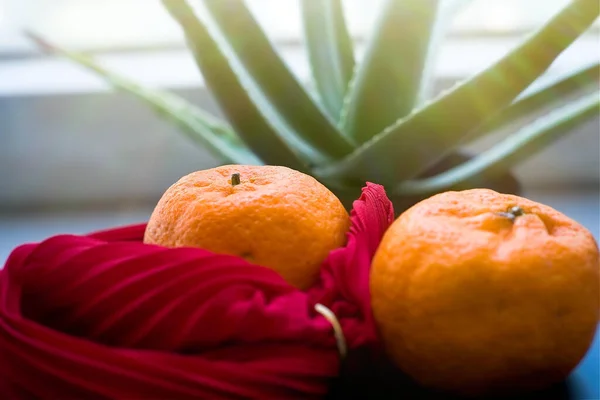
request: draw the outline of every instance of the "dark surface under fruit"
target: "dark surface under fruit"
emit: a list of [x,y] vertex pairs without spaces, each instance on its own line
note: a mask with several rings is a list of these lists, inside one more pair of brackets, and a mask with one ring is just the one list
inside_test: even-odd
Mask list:
[[[500,394],[467,398],[429,390],[419,386],[390,364],[378,362],[379,367],[374,367],[366,353],[350,355],[347,363],[343,363],[340,378],[333,383],[332,390],[327,398],[328,400],[357,399],[389,399],[434,400],[524,400],[591,400],[600,398],[600,325],[593,343],[584,359],[565,381],[556,384],[543,390],[532,392],[514,391],[507,394]],[[363,366],[368,362],[369,368],[356,368],[358,364]],[[351,371],[362,371],[357,373]]]

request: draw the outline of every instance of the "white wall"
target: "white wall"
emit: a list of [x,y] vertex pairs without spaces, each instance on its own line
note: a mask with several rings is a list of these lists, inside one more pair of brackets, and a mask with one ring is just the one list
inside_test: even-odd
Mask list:
[[[97,93],[47,96],[0,97],[0,208],[31,207],[84,203],[91,205],[114,203],[121,205],[142,202],[154,202],[166,187],[186,173],[215,165],[215,159],[131,97],[121,94]],[[536,155],[515,170],[528,190],[550,186],[572,188],[583,186],[597,188],[600,181],[600,144],[599,123],[597,119]],[[179,92],[197,103],[214,110],[214,104],[204,91],[197,89]]]

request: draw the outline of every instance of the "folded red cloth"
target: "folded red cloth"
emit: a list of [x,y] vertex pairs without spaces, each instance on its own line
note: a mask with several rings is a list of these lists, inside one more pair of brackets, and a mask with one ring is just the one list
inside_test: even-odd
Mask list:
[[15,249],[0,272],[0,399],[46,398],[50,399],[91,398],[137,399],[224,398],[303,398],[324,396],[331,381],[339,373],[340,361],[331,323],[314,311],[315,303],[321,303],[333,311],[341,324],[350,351],[378,344],[371,313],[368,279],[370,263],[381,237],[394,218],[392,206],[381,186],[368,183],[351,212],[352,223],[346,246],[332,252],[324,263],[319,283],[307,292],[297,291],[271,270],[250,264],[240,258],[214,254],[200,249],[184,248],[170,249],[141,243],[145,225],[137,225],[99,232],[85,236],[59,235],[37,244],[25,244]]

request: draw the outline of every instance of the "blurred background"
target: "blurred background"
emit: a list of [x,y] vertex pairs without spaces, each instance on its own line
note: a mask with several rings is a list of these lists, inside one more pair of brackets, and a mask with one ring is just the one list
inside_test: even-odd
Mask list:
[[[34,31],[65,47],[94,54],[101,63],[144,84],[173,90],[215,114],[219,114],[185,45],[180,29],[164,10],[159,0],[0,0],[0,262],[19,243],[40,240],[55,233],[80,233],[126,223],[144,221],[163,191],[180,177],[192,171],[216,165],[216,160],[128,95],[113,92],[99,78],[71,62],[41,54],[23,34],[26,29]],[[438,91],[487,67],[565,5],[569,0],[474,0],[457,15],[439,55],[436,67]],[[524,195],[553,206],[584,224],[598,237],[599,230],[600,144],[599,120],[595,119],[521,165],[515,170],[525,189]],[[297,0],[246,0],[254,14],[299,79],[309,84],[309,71],[301,33],[300,9]],[[545,77],[590,64],[600,59],[600,25],[599,21],[555,62]],[[358,57],[379,9],[380,0],[345,0],[344,4],[350,31],[358,46]],[[474,150],[486,148],[486,141],[474,145]]]

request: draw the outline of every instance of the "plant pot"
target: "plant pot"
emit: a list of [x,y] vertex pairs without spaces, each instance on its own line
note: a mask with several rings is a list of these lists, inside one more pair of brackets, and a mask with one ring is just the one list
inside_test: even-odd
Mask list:
[[[464,190],[474,188],[487,188],[501,193],[519,195],[523,192],[520,183],[512,173],[506,173],[498,176],[490,175],[480,175],[477,180],[472,180],[467,183],[448,188],[448,190]],[[473,158],[472,156],[462,153],[453,153],[434,165],[417,178],[424,178],[436,175],[461,164]],[[415,204],[437,193],[432,193],[415,196],[394,196],[390,187],[386,188],[387,194],[394,206],[395,215],[397,216]],[[360,196],[360,188],[341,191],[333,187],[332,189],[340,199],[347,209],[351,211],[353,201]]]

